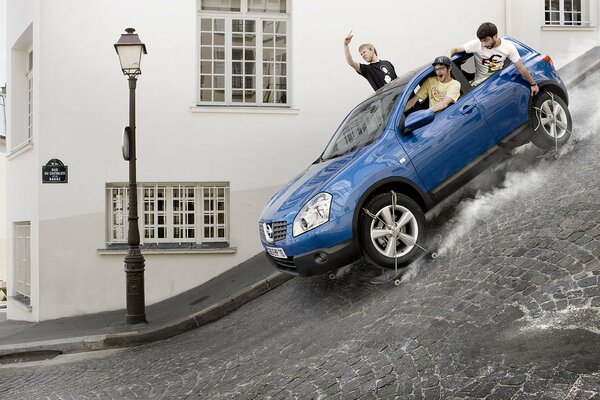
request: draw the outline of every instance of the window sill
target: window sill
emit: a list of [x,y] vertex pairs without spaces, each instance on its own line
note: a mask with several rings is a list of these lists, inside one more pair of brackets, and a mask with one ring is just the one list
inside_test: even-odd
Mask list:
[[[181,244],[175,243],[166,243],[162,244],[158,244],[140,245],[141,254],[156,255],[192,254],[233,254],[237,252],[237,248],[229,246],[226,244],[205,244],[185,243]],[[128,250],[128,244],[111,244],[102,249],[97,249],[97,254],[102,255],[126,255]]]
[[22,295],[18,295],[16,296],[11,296],[10,295],[9,300],[11,300],[11,305],[15,305],[24,310],[30,312],[32,311],[32,307],[30,304],[30,298],[27,297]]
[[577,26],[555,25],[544,25],[540,28],[544,31],[593,31],[597,30],[597,26]]
[[7,160],[11,160],[24,153],[32,149],[33,148],[33,144],[30,138],[27,141],[18,146],[10,152],[7,156]]
[[236,114],[270,114],[291,115],[295,115],[299,114],[299,109],[285,107],[237,107],[215,106],[210,106],[194,106],[190,107],[192,113],[213,113],[217,114],[221,113]]

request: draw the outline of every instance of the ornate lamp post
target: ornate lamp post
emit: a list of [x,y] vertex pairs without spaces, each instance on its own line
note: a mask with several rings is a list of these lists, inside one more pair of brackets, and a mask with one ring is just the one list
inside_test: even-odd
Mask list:
[[137,80],[137,76],[141,74],[140,66],[142,54],[147,54],[146,47],[141,41],[133,28],[127,28],[118,41],[114,46],[118,54],[123,73],[128,77],[129,87],[129,126],[125,131],[123,147],[124,158],[129,161],[129,202],[128,225],[128,251],[124,260],[126,276],[126,300],[127,324],[133,324],[146,323],[144,284],[144,276],[145,260],[139,247],[140,237],[138,222],[137,199],[136,160],[135,92]]

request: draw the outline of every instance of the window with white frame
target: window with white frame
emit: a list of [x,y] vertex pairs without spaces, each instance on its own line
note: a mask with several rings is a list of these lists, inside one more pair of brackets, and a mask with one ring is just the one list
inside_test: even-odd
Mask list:
[[8,85],[12,88],[11,93],[11,106],[5,110],[11,114],[7,116],[7,120],[11,122],[9,127],[7,127],[7,139],[11,155],[20,154],[20,150],[29,149],[33,139],[34,119],[34,69],[33,24],[30,24],[15,42],[10,50],[12,63],[10,63],[11,79]]
[[20,222],[14,224],[14,238],[13,242],[14,246],[13,260],[14,270],[14,298],[28,305],[30,304],[31,288],[31,231],[29,222]]
[[587,27],[591,26],[589,8],[589,0],[545,0],[545,25],[550,26],[572,26]]
[[198,105],[267,106],[287,106],[289,95],[288,55],[289,51],[289,17],[287,0],[198,0],[199,72]]
[[[141,242],[145,244],[229,242],[229,185],[225,183],[198,183],[164,184],[138,184],[138,211],[141,235]],[[109,244],[127,243],[128,222],[127,217],[129,200],[128,195],[129,190],[125,184],[117,185],[107,185],[107,195],[109,207],[108,220]]]

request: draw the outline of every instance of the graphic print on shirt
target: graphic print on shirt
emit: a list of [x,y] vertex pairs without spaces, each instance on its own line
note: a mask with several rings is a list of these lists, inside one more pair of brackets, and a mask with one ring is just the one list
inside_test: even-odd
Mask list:
[[392,80],[389,74],[389,71],[387,67],[383,65],[380,68],[383,73],[385,74],[384,79],[385,83],[389,83]]
[[445,98],[447,93],[447,89],[443,90],[442,89],[437,87],[433,87],[431,90],[431,94],[433,98],[436,102],[440,102]]
[[493,54],[488,58],[482,58],[482,64],[483,66],[488,68],[488,73],[492,73],[497,71],[503,68],[503,58],[502,56],[497,54]]

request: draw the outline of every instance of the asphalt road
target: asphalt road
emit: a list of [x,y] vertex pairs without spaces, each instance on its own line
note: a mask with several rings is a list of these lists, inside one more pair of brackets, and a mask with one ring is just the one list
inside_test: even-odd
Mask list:
[[333,281],[323,277],[292,280],[218,321],[172,339],[125,350],[58,357],[51,361],[0,367],[0,398],[96,399],[171,398],[235,399],[291,398],[372,399],[382,398],[433,399],[462,398],[491,399],[600,399],[600,173],[600,116],[595,115],[599,105],[600,72],[571,92],[571,107],[579,143],[568,144],[558,159],[539,157],[539,151],[527,146],[428,215],[433,235],[443,235],[438,259],[423,259],[408,269],[400,286],[368,284],[377,271],[359,263]]

